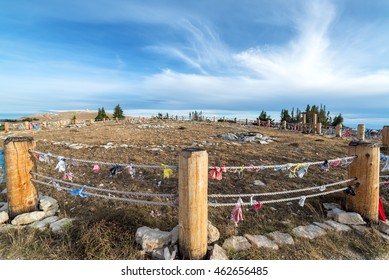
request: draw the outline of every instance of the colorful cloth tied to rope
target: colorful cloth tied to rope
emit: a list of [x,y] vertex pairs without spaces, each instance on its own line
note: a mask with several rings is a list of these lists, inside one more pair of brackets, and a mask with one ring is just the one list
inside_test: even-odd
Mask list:
[[171,177],[173,174],[173,170],[166,167],[168,166],[166,164],[162,164],[163,168],[163,179],[167,179]]
[[58,163],[55,168],[56,169],[58,169],[58,172],[65,172],[66,170],[67,165],[65,161],[65,159],[60,159]]
[[94,164],[93,169],[92,168],[93,173],[97,173],[96,174],[100,172],[101,169],[99,165],[98,164]]
[[214,166],[210,172],[209,171],[210,177],[210,179],[222,180],[222,173],[227,171],[226,170],[226,169],[224,165],[219,167]]
[[243,201],[239,198],[238,202],[236,204],[233,209],[231,213],[231,222],[232,220],[237,228],[239,222],[242,221],[243,221],[243,215],[242,208],[241,208]]

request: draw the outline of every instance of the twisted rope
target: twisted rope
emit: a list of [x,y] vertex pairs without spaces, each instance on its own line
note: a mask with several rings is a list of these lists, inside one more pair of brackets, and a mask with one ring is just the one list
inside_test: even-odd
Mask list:
[[300,189],[284,191],[276,192],[264,193],[244,194],[225,194],[227,195],[219,194],[212,194],[207,197],[211,198],[223,198],[244,197],[265,196],[279,195],[282,194],[296,193],[306,191],[330,187],[342,184],[352,182],[357,180],[357,178],[353,178],[349,179],[324,185]]
[[[42,152],[30,150],[30,152],[35,154],[52,157],[57,158],[61,158],[67,160],[71,160],[75,162],[85,163],[92,164],[107,165],[112,166],[117,165],[122,167],[126,167],[130,164],[113,163],[109,162],[95,161],[79,159],[72,158],[48,154]],[[132,166],[136,168],[151,169],[164,169],[164,167],[159,165],[134,165]],[[173,169],[177,169],[177,166],[166,166],[166,168]]]
[[[300,200],[302,198],[301,196],[299,197],[288,198],[282,199],[265,201],[261,201],[261,204],[269,204],[276,203],[287,202],[296,200]],[[326,192],[310,195],[305,196],[305,198],[309,198],[326,195],[334,193],[343,191],[347,189],[347,187],[342,188]],[[209,205],[209,206],[214,207],[232,207],[236,205],[236,203],[214,203],[210,202]],[[251,202],[245,203],[245,202],[240,204],[243,206],[251,206],[253,205]]]
[[68,182],[60,180],[50,177],[39,174],[34,172],[30,172],[31,174],[41,178],[48,179],[48,180],[71,186],[77,187],[81,187],[85,186],[85,188],[97,191],[113,193],[125,195],[141,196],[152,197],[176,197],[176,195],[174,194],[152,194],[148,193],[132,192],[105,189],[89,186],[77,184],[76,183]]
[[[125,198],[115,197],[104,195],[86,192],[82,192],[88,195],[107,199],[120,201],[134,203],[145,204],[163,206],[169,206],[176,207],[176,205],[171,203],[167,203],[151,201],[139,200]],[[51,184],[38,180],[34,179],[31,179],[31,181],[37,183],[51,187],[58,189],[66,190],[68,191],[72,191],[72,189],[64,187],[58,186],[54,186]]]
[[[252,168],[257,169],[269,169],[289,167],[294,167],[298,165],[303,165],[305,164],[310,166],[311,165],[319,165],[323,164],[324,160],[322,161],[315,162],[295,163],[291,163],[279,165],[272,165],[252,166],[247,166],[244,168],[248,169]],[[339,158],[328,160],[328,163],[330,163],[338,161],[345,161],[357,158],[357,156],[348,156],[350,157]],[[235,169],[238,170],[242,169],[242,166],[226,166],[225,169],[227,170],[231,170]],[[212,168],[214,167],[209,167]]]

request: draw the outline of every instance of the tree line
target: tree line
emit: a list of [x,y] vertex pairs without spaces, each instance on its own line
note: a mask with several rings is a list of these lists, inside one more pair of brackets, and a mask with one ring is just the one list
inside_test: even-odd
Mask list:
[[[335,126],[343,123],[343,117],[341,113],[333,118],[330,114],[330,111],[327,111],[326,106],[321,104],[320,106],[314,105],[310,105],[308,104],[305,110],[306,114],[307,112],[306,119],[307,123],[312,122],[312,117],[309,113],[317,113],[317,122],[325,126]],[[299,108],[294,109],[294,106],[290,112],[288,109],[281,109],[280,120],[285,121],[289,123],[298,123],[303,121],[302,112]],[[267,121],[269,120],[274,122],[270,115],[268,115],[263,109],[258,118],[262,121]]]
[[[106,112],[105,111],[104,107],[100,108],[98,108],[98,113],[96,117],[95,116],[95,121],[101,121],[105,119],[110,119]],[[117,119],[115,118],[122,119],[125,117],[124,114],[124,113],[120,105],[118,104],[114,109],[114,114],[113,112],[112,118]]]

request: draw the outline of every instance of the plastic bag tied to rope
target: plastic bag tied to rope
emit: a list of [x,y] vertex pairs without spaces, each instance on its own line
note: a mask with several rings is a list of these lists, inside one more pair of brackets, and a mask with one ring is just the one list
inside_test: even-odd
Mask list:
[[65,159],[61,158],[55,168],[56,169],[58,169],[58,172],[64,172],[66,171],[67,163],[66,165]]
[[87,197],[88,195],[83,193],[83,191],[86,187],[85,185],[83,186],[79,189],[71,190],[73,191],[68,191],[69,193],[70,194],[74,196],[79,196],[83,198]]

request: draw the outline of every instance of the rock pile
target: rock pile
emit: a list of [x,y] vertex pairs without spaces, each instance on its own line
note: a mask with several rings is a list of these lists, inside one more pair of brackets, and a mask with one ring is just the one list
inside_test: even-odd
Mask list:
[[[228,260],[228,252],[237,252],[247,250],[251,248],[264,248],[272,250],[277,250],[283,246],[295,246],[294,238],[306,238],[312,240],[324,236],[330,231],[345,232],[354,230],[356,233],[364,236],[372,234],[372,230],[366,226],[366,223],[359,214],[342,210],[340,205],[332,203],[324,203],[323,206],[327,211],[327,215],[331,218],[322,222],[315,222],[311,224],[297,227],[292,230],[291,234],[278,231],[272,232],[266,235],[254,235],[246,234],[243,236],[232,236],[226,239],[221,246],[216,243],[219,239],[220,235],[218,230],[209,221],[208,228],[208,244],[214,244],[209,247],[209,257],[210,260]],[[163,232],[158,229],[152,229],[145,227],[139,228],[136,235],[138,244],[142,246],[143,250],[152,254],[153,258],[162,259],[172,259],[173,254],[175,257],[177,252],[178,230],[178,226],[170,232]],[[383,239],[389,244],[389,222],[380,222],[378,229]]]
[[226,134],[222,134],[215,136],[218,138],[229,141],[248,142],[253,142],[263,144],[268,144],[275,141],[271,138],[258,133],[241,133],[237,134],[231,133],[224,133]]
[[56,215],[59,210],[59,206],[57,201],[53,198],[46,196],[40,196],[39,201],[38,207],[39,211],[35,211],[18,215],[10,221],[8,213],[8,203],[0,202],[0,231],[7,231],[13,229],[30,228],[37,229],[43,231],[48,228],[53,232],[57,233],[61,233],[65,228],[71,225],[73,219],[67,218],[63,218],[61,219]]

